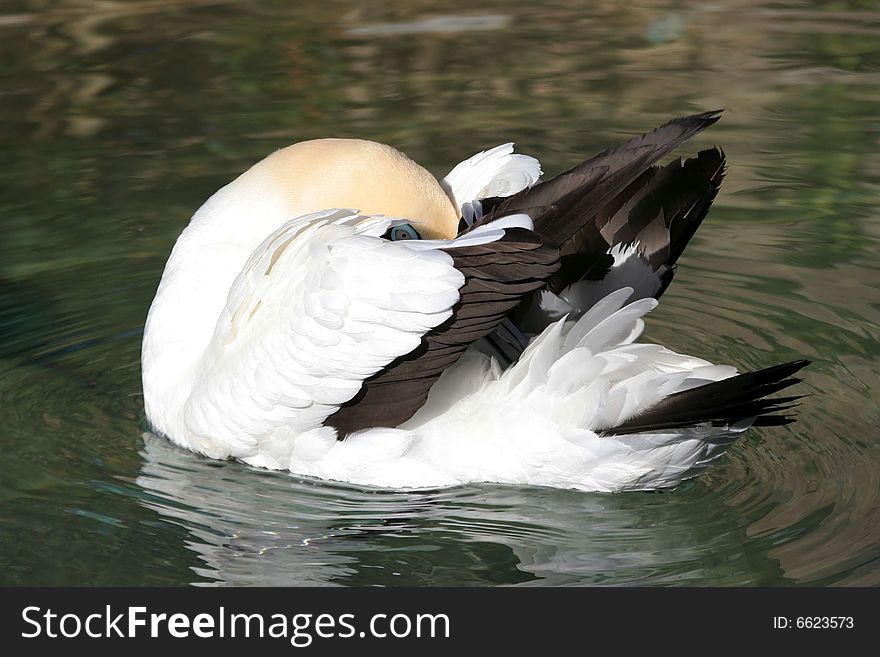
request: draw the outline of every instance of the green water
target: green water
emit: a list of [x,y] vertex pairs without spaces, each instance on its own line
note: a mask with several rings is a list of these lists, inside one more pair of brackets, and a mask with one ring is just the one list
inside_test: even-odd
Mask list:
[[[874,1],[684,1],[516,3],[512,1],[379,3],[134,0],[6,0],[0,7],[0,514],[0,584],[698,584],[880,584],[880,328],[880,14]],[[749,432],[710,473],[671,492],[611,495],[485,485],[420,493],[359,489],[203,459],[145,433],[139,365],[140,331],[168,252],[190,214],[216,189],[276,147],[318,136],[354,136],[390,142],[441,175],[471,153],[512,139],[553,174],[614,141],[682,114],[721,107],[727,110],[722,121],[686,151],[717,142],[728,152],[731,171],[715,207],[683,259],[675,282],[648,321],[647,339],[746,370],[802,356],[813,360],[800,391],[808,394],[795,425]]]

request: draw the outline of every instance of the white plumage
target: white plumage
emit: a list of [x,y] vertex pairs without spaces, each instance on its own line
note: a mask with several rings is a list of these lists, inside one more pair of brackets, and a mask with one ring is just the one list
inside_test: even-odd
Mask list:
[[514,144],[510,142],[481,152],[458,164],[446,175],[441,184],[451,197],[455,206],[460,209],[462,216],[469,225],[481,215],[479,200],[495,196],[503,197],[511,195],[534,184],[542,174],[539,161],[532,157],[514,153]]
[[[455,167],[442,183],[449,197],[433,190],[423,194],[426,172],[399,154],[352,141],[355,158],[372,148],[383,161],[348,166],[352,179],[321,180],[322,194],[294,196],[280,184],[279,168],[299,170],[308,165],[308,147],[269,158],[217,193],[199,210],[174,247],[148,318],[142,356],[146,414],[153,428],[177,444],[215,458],[236,458],[253,465],[360,484],[408,488],[433,487],[485,481],[610,491],[666,487],[699,472],[751,423],[720,427],[707,424],[657,432],[608,437],[599,432],[635,416],[669,394],[732,376],[736,370],[674,353],[656,345],[636,344],[661,282],[632,247],[614,246],[614,267],[604,281],[573,284],[557,296],[546,292],[528,319],[538,333],[519,360],[506,369],[474,345],[434,383],[424,407],[401,426],[361,430],[341,440],[324,420],[357,394],[365,380],[420,346],[423,335],[450,319],[466,278],[453,265],[454,248],[496,242],[510,229],[531,230],[531,219],[524,215],[506,216],[456,238],[393,242],[382,238],[390,226],[419,218],[407,215],[407,175],[418,179],[412,190],[421,217],[434,212],[439,219],[427,233],[448,234],[449,201],[466,216],[480,217],[474,201],[492,196],[507,196],[534,184],[541,173],[537,160],[513,153],[512,143],[478,154]],[[373,166],[395,179],[394,217],[361,214],[363,209],[320,207],[337,187],[363,183],[362,172]],[[339,139],[328,146],[313,142],[318,152],[346,150]],[[369,212],[376,213],[381,194],[371,187]]]
[[598,491],[639,490],[670,486],[696,474],[727,447],[745,427],[722,430],[707,427],[616,437],[599,436],[595,431],[629,417],[672,392],[734,375],[736,370],[677,354],[656,345],[634,344],[643,326],[641,317],[657,304],[650,298],[624,305],[632,291],[628,288],[616,292],[576,322],[559,320],[533,340],[519,361],[503,372],[495,361],[473,348],[443,375],[431,391],[427,404],[410,420],[397,429],[375,429],[356,433],[338,442],[332,432],[318,430],[297,441],[287,468],[296,473],[360,484],[400,487],[435,487],[482,481],[551,486]]

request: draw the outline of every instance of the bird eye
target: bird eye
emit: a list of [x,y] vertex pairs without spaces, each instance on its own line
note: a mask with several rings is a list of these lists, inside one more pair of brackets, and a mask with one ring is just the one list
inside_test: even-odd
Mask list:
[[418,232],[409,224],[400,224],[392,227],[388,233],[388,237],[391,241],[410,240],[414,239],[417,240],[421,238]]

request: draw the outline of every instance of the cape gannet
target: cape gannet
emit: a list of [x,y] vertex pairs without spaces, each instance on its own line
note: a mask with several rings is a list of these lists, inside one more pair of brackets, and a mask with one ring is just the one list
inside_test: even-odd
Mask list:
[[767,397],[798,381],[791,376],[807,362],[797,361],[745,374],[655,345],[637,343],[643,320],[672,281],[677,260],[709,210],[725,174],[725,157],[720,148],[705,149],[689,160],[654,164],[718,119],[719,111],[679,119],[616,146],[542,183],[539,162],[503,144],[460,163],[441,181],[392,147],[364,140],[328,139],[302,142],[277,151],[219,190],[195,214],[173,247],[147,320],[141,355],[146,416],[153,430],[179,445],[214,458],[234,458],[256,466],[367,485],[423,488],[474,482],[528,484],[603,491],[640,490],[672,486],[701,472],[749,427],[791,422],[784,414],[796,397]]

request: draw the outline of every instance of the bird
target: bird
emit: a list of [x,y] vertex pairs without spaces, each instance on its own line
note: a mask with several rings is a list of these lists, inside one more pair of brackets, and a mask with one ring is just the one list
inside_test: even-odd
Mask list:
[[670,285],[679,259],[719,192],[728,165],[722,148],[710,147],[687,159],[662,159],[721,118],[721,110],[676,118],[650,132],[623,141],[553,177],[544,179],[539,161],[506,144],[478,153],[457,165],[441,180],[392,146],[362,139],[315,139],[280,148],[217,191],[195,213],[173,246],[148,314],[141,348],[145,417],[153,432],[203,456],[361,486],[417,490],[486,482],[610,492],[671,488],[707,470],[748,428],[787,424],[801,396],[774,396],[802,380],[795,376],[809,361],[797,360],[748,372],[638,341],[647,316]]

